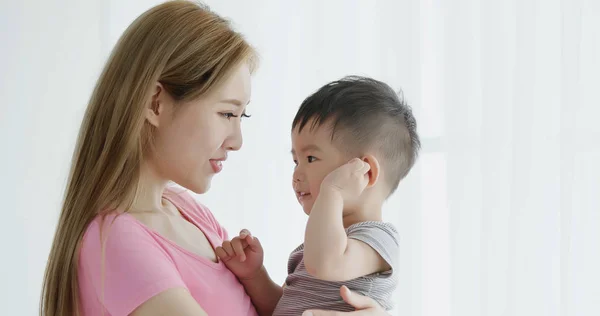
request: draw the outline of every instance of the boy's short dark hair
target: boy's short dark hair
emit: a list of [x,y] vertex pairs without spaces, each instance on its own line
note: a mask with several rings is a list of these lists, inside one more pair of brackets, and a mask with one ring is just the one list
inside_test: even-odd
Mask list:
[[390,188],[390,196],[397,188],[399,183],[408,173],[416,161],[420,147],[420,142],[416,128],[416,122],[411,109],[402,98],[401,93],[397,93],[385,83],[370,78],[357,76],[349,76],[325,85],[304,100],[299,109],[293,121],[292,130],[296,128],[300,131],[312,120],[311,129],[327,123],[331,124],[332,131],[331,136],[332,143],[341,150],[353,156],[358,156],[370,151],[375,151],[378,155],[381,167],[385,170]]

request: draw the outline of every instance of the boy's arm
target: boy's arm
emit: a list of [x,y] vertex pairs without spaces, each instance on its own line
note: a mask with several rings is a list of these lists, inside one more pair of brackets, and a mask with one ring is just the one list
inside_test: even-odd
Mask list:
[[273,282],[270,278],[263,264],[263,251],[262,246],[258,238],[252,236],[248,229],[243,229],[238,236],[229,241],[224,241],[222,245],[216,248],[215,252],[219,258],[238,279],[245,289],[257,311],[260,316],[271,315],[282,295],[282,288]]
[[264,266],[263,266],[255,277],[248,279],[240,279],[241,282],[260,316],[271,316],[277,304],[283,293],[282,287],[273,282],[269,276]]
[[307,271],[311,274],[320,279],[331,281],[344,281],[377,272],[389,270],[390,266],[376,251],[364,242],[348,238],[343,225],[343,197],[335,190],[328,189],[320,192],[310,213],[305,233],[304,256],[304,261]]

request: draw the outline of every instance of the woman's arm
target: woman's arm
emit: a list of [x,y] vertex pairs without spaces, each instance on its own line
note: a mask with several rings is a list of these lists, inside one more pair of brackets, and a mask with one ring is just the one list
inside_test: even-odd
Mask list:
[[130,316],[160,316],[167,315],[190,316],[207,316],[207,313],[200,307],[196,301],[186,289],[182,288],[174,288],[162,292],[149,299],[132,312]]

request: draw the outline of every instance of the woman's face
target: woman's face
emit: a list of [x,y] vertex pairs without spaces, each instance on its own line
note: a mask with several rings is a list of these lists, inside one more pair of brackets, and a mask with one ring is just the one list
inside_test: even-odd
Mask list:
[[242,145],[242,138],[240,123],[250,98],[251,91],[250,74],[248,66],[244,64],[234,71],[228,79],[209,93],[196,100],[176,105],[172,98],[158,84],[154,99],[158,104],[148,110],[147,118],[150,123],[156,127],[153,140],[154,148],[149,161],[155,172],[163,179],[172,181],[196,193],[204,193],[209,189],[212,177],[221,171],[229,151],[239,150]]

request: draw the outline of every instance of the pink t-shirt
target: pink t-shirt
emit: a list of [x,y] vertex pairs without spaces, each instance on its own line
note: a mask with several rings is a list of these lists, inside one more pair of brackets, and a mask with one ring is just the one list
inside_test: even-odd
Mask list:
[[[81,308],[84,316],[108,315],[115,316],[128,315],[147,300],[163,291],[173,288],[186,288],[208,315],[258,315],[244,289],[237,279],[222,262],[216,263],[188,251],[160,235],[140,222],[132,216],[126,213],[117,216],[113,215],[106,216],[102,229],[103,236],[106,240],[103,259],[100,234],[101,218],[97,218],[89,225],[83,238],[79,259],[78,272]],[[227,234],[207,208],[195,202],[193,198],[186,193],[176,193],[168,189],[163,197],[174,204],[186,218],[203,232],[213,247],[221,245],[222,241],[228,239]]]

